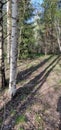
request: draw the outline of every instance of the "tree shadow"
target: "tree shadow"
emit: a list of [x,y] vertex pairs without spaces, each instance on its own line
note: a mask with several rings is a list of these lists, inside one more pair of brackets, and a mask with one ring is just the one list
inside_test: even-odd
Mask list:
[[45,61],[39,62],[41,63],[35,66],[32,66],[29,68],[18,73],[17,76],[17,83],[23,80],[28,78],[31,74],[39,68],[41,67],[53,57],[54,56],[50,56],[47,58],[43,60]]
[[[45,59],[41,62],[40,63],[40,64],[35,65],[37,66],[32,66],[29,68],[19,72],[17,75],[17,83],[21,82],[23,80],[27,80],[25,79],[29,78],[30,75],[40,67],[41,67],[50,60],[53,56],[49,56],[49,57]],[[6,79],[7,83],[6,87],[3,87],[1,90],[2,93],[6,88],[8,88],[9,83],[9,79]],[[7,69],[6,70],[6,71],[10,69],[9,68]],[[18,67],[19,67],[19,66],[18,65]]]
[[[58,57],[54,59],[44,70],[33,79],[31,80],[21,88],[18,89],[17,92],[16,96],[6,104],[5,117],[5,122],[8,118],[8,121],[6,125],[9,126],[11,125],[11,128],[14,128],[15,124],[15,121],[17,117],[18,116],[22,114],[24,114],[28,107],[32,105],[34,101],[34,96],[35,98],[36,93],[42,86],[45,82],[50,73],[54,68],[59,61],[60,58]],[[3,107],[0,111],[0,115],[3,116],[3,111],[4,111]],[[15,112],[13,116],[11,116],[11,111],[12,109],[16,111]],[[3,122],[3,130],[5,130],[4,127],[5,126]],[[6,127],[6,130],[10,130],[10,128],[7,129]],[[14,120],[14,123],[11,122]]]
[[59,112],[60,116],[59,128],[59,130],[61,130],[61,97],[59,97],[57,105],[57,112]]

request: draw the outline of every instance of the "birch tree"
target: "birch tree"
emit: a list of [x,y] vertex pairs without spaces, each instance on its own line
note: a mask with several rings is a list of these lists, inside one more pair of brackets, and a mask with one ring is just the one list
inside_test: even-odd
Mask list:
[[17,20],[18,16],[17,11],[18,13],[17,6],[17,2],[19,1],[15,0],[12,0],[12,30],[11,43],[11,47],[10,60],[10,75],[9,88],[9,92],[11,97],[15,95],[16,91],[16,79],[17,71],[16,73],[17,69],[17,50],[18,46],[17,41],[18,41],[17,36],[17,26],[18,18]]
[[0,0],[0,88],[4,87],[6,83],[5,76],[5,72],[4,59],[4,50],[3,46],[4,42],[3,37],[3,12],[2,14],[3,10],[3,5],[2,0]]
[[61,2],[59,0],[58,3],[56,10],[55,19],[55,24],[54,22],[55,26],[55,29],[57,38],[57,42],[59,47],[60,53],[61,51]]
[[55,27],[57,39],[58,44],[60,52],[61,52],[61,42],[60,38],[61,30],[59,23],[60,22],[55,21]]
[[7,63],[11,62],[10,61],[10,48],[11,36],[11,1],[9,0],[7,2]]

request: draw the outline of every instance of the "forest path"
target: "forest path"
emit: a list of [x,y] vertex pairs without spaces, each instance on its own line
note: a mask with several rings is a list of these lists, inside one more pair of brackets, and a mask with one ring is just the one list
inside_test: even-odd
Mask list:
[[[39,57],[32,60],[21,61],[20,63],[18,60],[18,66],[17,85],[17,95],[11,100],[9,99],[9,95],[7,94],[8,89],[4,90],[4,92],[0,94],[0,125],[2,126],[2,130],[61,130],[61,57],[57,56],[42,56],[44,57]],[[8,77],[9,70],[6,71],[7,79]],[[2,123],[2,121],[4,118],[4,123]],[[4,105],[5,107],[2,106]],[[5,114],[4,112],[5,109]]]

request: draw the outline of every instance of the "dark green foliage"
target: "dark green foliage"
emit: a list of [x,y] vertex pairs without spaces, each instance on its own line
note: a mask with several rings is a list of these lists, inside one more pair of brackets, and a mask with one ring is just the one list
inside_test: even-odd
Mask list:
[[[33,49],[33,46],[35,45],[33,45],[35,41],[34,38],[34,33],[33,29],[34,31],[34,26],[30,19],[32,18],[33,14],[33,10],[34,10],[30,2],[30,1],[27,0],[26,2],[25,0],[21,2],[22,4],[21,5],[23,6],[19,6],[21,18],[20,16],[19,21],[19,25],[21,33],[19,39],[19,56],[18,54],[19,60],[21,58],[25,58],[30,57],[28,56],[32,53]],[[30,20],[30,23],[27,21]]]
[[47,52],[45,52],[49,54],[50,53],[54,53],[54,54],[59,52],[59,46],[57,40],[57,36],[55,27],[55,23],[58,19],[59,20],[59,24],[60,24],[60,20],[61,16],[60,17],[61,12],[60,14],[60,9],[58,7],[58,0],[53,0],[55,1],[51,0],[44,0],[41,6],[42,6],[42,10],[43,10],[41,14],[40,21],[41,21],[40,24],[40,28],[41,26],[40,31],[41,29],[40,34],[43,44],[42,49],[43,53],[46,49]]

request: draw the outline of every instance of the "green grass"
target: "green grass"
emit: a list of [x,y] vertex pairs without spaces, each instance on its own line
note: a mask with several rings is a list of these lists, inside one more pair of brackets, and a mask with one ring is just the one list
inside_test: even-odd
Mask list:
[[0,126],[2,123],[2,118],[0,118]]
[[25,130],[23,128],[19,128],[18,130]]
[[39,53],[35,53],[33,54],[29,54],[29,58],[34,58],[32,59],[40,57],[44,57],[45,55],[41,53],[37,54]]
[[16,111],[12,109],[11,110],[10,114],[13,115],[17,114],[16,113]]
[[21,96],[21,100],[22,100],[26,99],[26,95],[24,94],[22,95]]
[[22,54],[22,56],[20,56],[20,59],[26,59],[31,58],[29,59],[33,58],[32,59],[39,57],[41,57],[45,56],[45,54],[39,53],[32,53],[30,54]]
[[37,114],[36,116],[36,120],[39,125],[39,126],[38,130],[44,130],[43,124],[44,124],[42,117]]
[[17,116],[15,123],[17,124],[26,122],[26,119],[24,115],[19,115],[21,116]]
[[39,123],[42,123],[43,121],[42,117],[40,117],[37,113],[36,117],[36,121]]
[[45,54],[39,53],[40,54],[35,54],[36,57],[41,57],[45,56]]
[[60,78],[59,83],[61,83],[61,79]]

